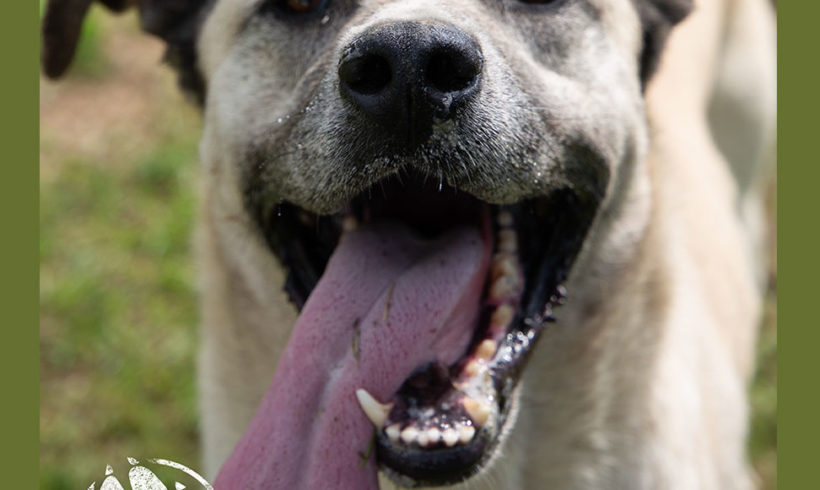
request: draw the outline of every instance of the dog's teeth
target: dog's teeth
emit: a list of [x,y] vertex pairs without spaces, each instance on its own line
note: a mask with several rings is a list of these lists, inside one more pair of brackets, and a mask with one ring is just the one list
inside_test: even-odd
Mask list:
[[491,285],[489,294],[491,299],[499,300],[503,300],[512,296],[515,294],[515,284],[514,280],[506,276],[502,276],[493,281]]
[[507,304],[502,304],[495,309],[491,316],[491,325],[501,327],[506,327],[510,324],[513,319],[515,311],[513,307]]
[[463,406],[477,427],[482,427],[487,421],[491,412],[491,409],[489,405],[468,397],[463,400]]
[[359,227],[359,223],[356,217],[351,215],[345,215],[342,220],[342,227],[343,231],[348,232],[354,231]]
[[476,356],[480,359],[487,360],[491,359],[496,350],[496,343],[490,339],[486,339],[480,343],[476,351]]
[[506,252],[517,252],[517,239],[516,232],[511,229],[502,229],[498,231],[498,246],[499,250]]
[[416,439],[417,443],[421,446],[424,447],[428,446],[429,442],[429,438],[428,434],[426,430],[420,430]]
[[383,404],[378,401],[364,389],[356,389],[356,395],[360,405],[365,414],[368,418],[377,428],[381,428],[384,424],[389,413],[393,406],[393,404]]
[[438,443],[441,439],[442,434],[440,430],[436,428],[431,428],[426,431],[429,446],[430,445],[434,445]]
[[442,432],[442,439],[447,447],[453,447],[459,440],[459,434],[456,430],[452,428],[448,428]]
[[402,431],[400,435],[401,439],[404,443],[408,445],[413,443],[416,439],[419,434],[419,432],[416,428],[412,426],[408,426]]
[[512,214],[508,211],[500,211],[497,216],[497,222],[499,226],[507,228],[512,226],[513,222],[513,218]]
[[465,365],[464,371],[467,375],[471,377],[475,376],[481,372],[483,368],[483,365],[479,361],[475,360],[471,360]]
[[386,434],[391,441],[395,443],[398,442],[401,435],[401,428],[400,424],[396,423],[389,426],[384,430]]
[[475,434],[475,427],[468,425],[461,425],[458,429],[458,441],[463,444],[469,443],[473,438]]
[[518,272],[514,257],[510,254],[505,253],[503,254],[496,254],[494,258],[491,273],[491,278],[495,280],[500,277],[505,277],[515,278],[518,276]]

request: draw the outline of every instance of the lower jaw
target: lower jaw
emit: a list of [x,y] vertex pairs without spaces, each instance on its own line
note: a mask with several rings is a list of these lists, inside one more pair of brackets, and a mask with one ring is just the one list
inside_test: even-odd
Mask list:
[[488,278],[480,322],[468,353],[452,365],[428,364],[417,369],[390,399],[380,402],[361,390],[357,393],[362,409],[376,427],[374,436],[377,461],[386,475],[396,483],[406,487],[446,485],[461,482],[482,470],[497,449],[502,431],[514,412],[515,396],[518,380],[531,351],[547,324],[553,321],[552,308],[561,304],[564,297],[563,287],[557,286],[538,314],[525,318],[522,306],[524,279],[512,214],[500,208],[497,212],[496,245]]

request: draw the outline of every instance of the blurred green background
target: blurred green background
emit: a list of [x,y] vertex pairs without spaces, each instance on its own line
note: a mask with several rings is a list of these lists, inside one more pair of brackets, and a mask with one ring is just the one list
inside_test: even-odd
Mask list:
[[[101,481],[106,463],[112,465],[117,475],[127,474],[126,456],[167,458],[199,469],[194,371],[197,348],[196,278],[191,253],[197,173],[196,151],[200,127],[197,111],[184,102],[170,69],[161,65],[162,44],[138,33],[136,16],[114,17],[94,7],[85,27],[73,69],[58,83],[41,80],[40,249],[40,379],[40,488],[57,490],[88,488],[92,481]],[[770,284],[759,350],[759,366],[751,394],[753,413],[750,454],[764,489],[776,489],[776,264],[773,251]],[[774,204],[768,208],[774,225]]]
[[59,84],[41,80],[40,257],[41,489],[86,489],[95,479],[100,484],[106,464],[112,464],[116,475],[127,475],[126,457],[170,459],[200,469],[194,378],[197,314],[194,272],[191,255],[192,225],[194,221],[199,123],[197,112],[182,100],[170,69],[161,65],[162,45],[138,33],[136,17],[116,18],[95,9],[87,22],[74,67]]

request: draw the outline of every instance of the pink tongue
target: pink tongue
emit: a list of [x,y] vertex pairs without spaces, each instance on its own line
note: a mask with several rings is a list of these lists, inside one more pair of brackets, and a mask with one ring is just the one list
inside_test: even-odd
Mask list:
[[462,227],[431,241],[421,240],[408,229],[395,223],[366,226],[343,237],[325,272],[306,303],[278,365],[270,387],[248,429],[217,477],[215,489],[378,489],[377,470],[372,449],[373,426],[356,402],[355,389],[364,388],[377,398],[386,402],[417,367],[434,360],[450,365],[465,353],[475,328],[491,250],[490,239],[483,239],[478,228]]

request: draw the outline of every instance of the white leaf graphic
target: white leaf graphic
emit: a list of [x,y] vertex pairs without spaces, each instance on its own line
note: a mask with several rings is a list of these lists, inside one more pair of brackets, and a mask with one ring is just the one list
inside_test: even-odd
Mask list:
[[[130,490],[169,490],[156,474],[144,466],[139,466],[139,460],[128,456],[127,460],[132,466],[129,472],[129,476]],[[147,459],[149,465],[159,465],[181,471],[201,484],[204,490],[214,490],[212,486],[200,475],[186,466],[166,459]],[[126,490],[113,474],[115,470],[108,464],[105,469],[105,473],[106,477],[99,490]],[[179,481],[174,482],[174,490],[184,490],[188,487]],[[95,481],[87,490],[95,490],[96,486]]]
[[153,472],[142,466],[135,466],[130,469],[129,474],[129,479],[132,490],[167,490],[167,488]]
[[124,490],[123,486],[120,483],[113,475],[109,475],[111,476],[106,477],[101,486],[99,490]]

